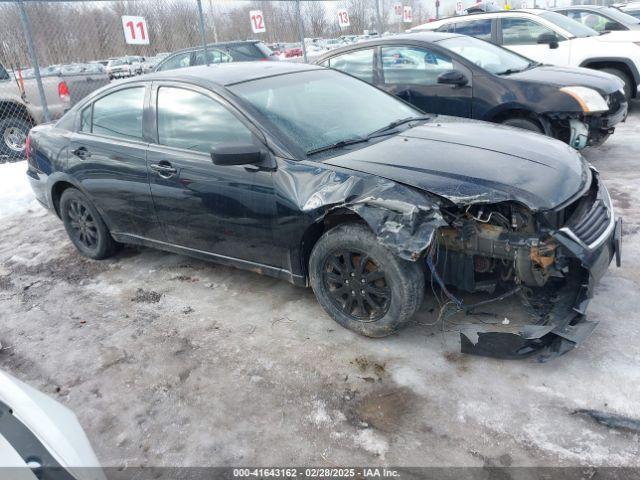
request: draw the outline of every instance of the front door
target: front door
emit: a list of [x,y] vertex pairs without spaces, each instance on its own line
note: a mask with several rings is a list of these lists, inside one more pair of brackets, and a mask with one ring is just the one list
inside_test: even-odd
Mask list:
[[[539,62],[552,65],[565,66],[569,65],[570,59],[570,51],[572,42],[545,26],[533,20],[526,18],[511,18],[505,16],[500,20],[501,28],[501,34],[499,37],[503,46],[512,50],[526,57]],[[541,35],[555,35],[558,41],[556,46],[543,43],[538,43]]]
[[276,215],[275,199],[271,172],[252,167],[213,165],[210,152],[213,146],[254,143],[258,141],[248,126],[235,115],[227,104],[211,92],[195,87],[163,83],[155,84],[151,102],[154,107],[157,130],[157,142],[149,147],[147,158],[152,194],[156,212],[165,234],[166,241],[182,247],[276,267],[278,260],[272,251],[272,226]]
[[[381,85],[384,89],[414,105],[425,112],[463,117],[470,117],[472,100],[471,73],[447,55],[421,47],[411,46],[382,46],[381,51],[382,80]],[[451,70],[460,70],[468,77],[469,83],[463,86],[452,86],[438,83],[438,78],[441,74]]]

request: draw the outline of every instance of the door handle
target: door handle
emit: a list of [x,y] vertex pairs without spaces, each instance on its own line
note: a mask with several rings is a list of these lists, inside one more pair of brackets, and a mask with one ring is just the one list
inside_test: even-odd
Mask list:
[[86,147],[80,147],[70,152],[74,155],[81,159],[85,159],[91,157],[91,154]]
[[159,176],[163,178],[169,178],[177,173],[177,169],[172,166],[169,162],[163,161],[156,164],[150,164],[150,168],[158,173]]

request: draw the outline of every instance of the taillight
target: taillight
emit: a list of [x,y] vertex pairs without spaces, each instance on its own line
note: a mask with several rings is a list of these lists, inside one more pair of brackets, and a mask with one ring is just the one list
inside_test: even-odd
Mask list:
[[67,82],[61,81],[58,85],[58,92],[60,100],[64,102],[69,102],[70,100],[70,94],[69,89],[66,83]]

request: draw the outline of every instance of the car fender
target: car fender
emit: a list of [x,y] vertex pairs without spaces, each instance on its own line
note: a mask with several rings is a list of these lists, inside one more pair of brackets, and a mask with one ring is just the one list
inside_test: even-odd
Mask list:
[[593,57],[585,59],[580,63],[579,67],[589,67],[589,65],[603,63],[613,64],[614,63],[623,64],[627,66],[633,77],[633,80],[637,86],[640,82],[640,73],[637,66],[630,58],[622,57],[615,57],[601,56],[599,57]]
[[59,183],[67,183],[81,192],[89,198],[93,205],[98,211],[108,228],[111,229],[113,224],[100,206],[96,203],[94,198],[91,195],[82,185],[77,179],[65,172],[56,171],[50,174],[47,179],[47,200],[52,207],[58,217],[62,218],[59,211],[59,207],[54,200],[54,190]]

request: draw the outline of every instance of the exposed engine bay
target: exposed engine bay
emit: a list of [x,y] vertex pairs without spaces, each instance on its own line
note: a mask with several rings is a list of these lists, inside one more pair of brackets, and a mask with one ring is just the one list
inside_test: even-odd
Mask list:
[[[593,282],[599,278],[614,254],[619,255],[620,222],[615,223],[608,193],[598,185],[599,180],[595,176],[592,186],[582,197],[558,211],[534,214],[526,207],[514,202],[445,207],[442,215],[449,225],[438,229],[435,242],[426,254],[426,261],[432,275],[448,299],[441,312],[442,321],[459,312],[470,314],[479,306],[502,300],[513,295],[518,295],[532,319],[531,325],[482,324],[477,327],[469,326],[461,332],[462,352],[505,358],[517,358],[540,352],[540,360],[565,353],[590,334],[596,323],[585,320],[584,313],[588,299],[592,296]],[[484,292],[490,297],[472,305],[461,299],[463,292],[471,293]]]

